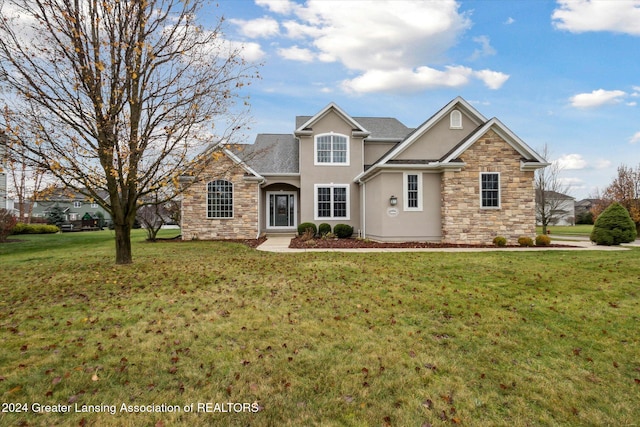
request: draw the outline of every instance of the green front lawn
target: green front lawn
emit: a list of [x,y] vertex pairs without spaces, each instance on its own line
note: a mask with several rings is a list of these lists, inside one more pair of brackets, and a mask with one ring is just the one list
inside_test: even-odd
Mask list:
[[[211,242],[179,242],[145,243],[143,233],[135,232],[133,266],[113,265],[113,240],[106,232],[23,237],[27,241],[0,245],[0,385],[5,411],[0,413],[0,425],[237,425],[267,426],[280,425],[452,425],[634,425],[640,417],[639,249],[624,251],[560,251],[460,253],[311,253],[289,254],[262,253],[238,244]],[[43,412],[43,405],[53,405],[47,410],[70,408],[70,413]]]
[[[593,227],[593,225],[580,224],[573,226],[549,226],[548,229],[552,235],[565,236],[580,236],[589,237]],[[538,234],[542,234],[542,227],[538,226],[536,229]]]

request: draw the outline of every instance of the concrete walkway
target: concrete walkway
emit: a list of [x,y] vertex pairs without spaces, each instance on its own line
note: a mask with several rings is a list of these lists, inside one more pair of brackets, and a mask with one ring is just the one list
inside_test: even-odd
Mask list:
[[346,249],[319,248],[297,249],[289,248],[290,241],[295,236],[292,234],[284,234],[280,235],[268,235],[266,241],[257,248],[262,251],[284,253],[321,252],[350,252],[354,253],[375,252],[469,252],[504,251],[538,251],[545,250],[549,251],[568,250],[586,250],[615,251],[626,250],[630,247],[640,247],[640,240],[636,240],[634,243],[626,244],[619,246],[599,246],[592,243],[586,238],[566,238],[566,236],[550,236],[554,244],[565,244],[576,246],[575,248],[555,248],[553,247],[541,248],[534,247],[530,248],[428,248],[368,248]]

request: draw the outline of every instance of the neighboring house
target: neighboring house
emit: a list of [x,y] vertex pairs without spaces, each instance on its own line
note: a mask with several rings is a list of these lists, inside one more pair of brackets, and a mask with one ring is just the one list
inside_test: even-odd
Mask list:
[[601,199],[584,199],[575,202],[574,207],[575,211],[576,223],[581,223],[579,222],[588,223],[593,223],[593,216],[591,210],[596,204],[601,203]]
[[[547,216],[550,220],[549,225],[564,226],[575,225],[576,214],[575,207],[575,198],[555,191],[544,191],[547,208]],[[542,199],[540,190],[536,190],[536,204],[540,204]],[[542,225],[539,215],[537,215],[536,221],[538,225]],[[540,213],[542,207],[538,207],[537,212]]]
[[81,221],[86,214],[93,218],[102,215],[107,222],[111,219],[110,214],[98,204],[92,201],[86,196],[75,191],[61,188],[48,189],[36,194],[32,202],[32,218],[46,218],[52,208],[57,207],[61,208],[67,222]]
[[[520,236],[535,236],[535,214],[534,171],[549,164],[496,118],[487,119],[464,99],[457,97],[414,130],[391,118],[350,116],[333,102],[314,115],[297,117],[294,134],[259,134],[254,144],[231,149],[221,149],[224,155],[201,177],[184,192],[182,204],[182,239],[255,238],[264,233],[292,231],[302,222],[352,225],[359,236],[382,241],[425,241],[459,243],[490,243],[498,234],[514,241]],[[182,176],[183,182],[194,181],[192,177]]]

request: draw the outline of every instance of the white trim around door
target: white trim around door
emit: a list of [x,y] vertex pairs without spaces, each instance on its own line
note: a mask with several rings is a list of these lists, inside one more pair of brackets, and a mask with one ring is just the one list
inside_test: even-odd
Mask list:
[[297,226],[297,196],[296,192],[282,191],[266,191],[266,207],[265,211],[266,215],[266,219],[265,223],[268,230],[295,230]]

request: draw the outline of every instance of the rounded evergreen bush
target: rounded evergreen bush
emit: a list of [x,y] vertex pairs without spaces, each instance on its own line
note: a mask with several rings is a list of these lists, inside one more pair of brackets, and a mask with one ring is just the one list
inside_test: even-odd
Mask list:
[[506,246],[507,240],[505,237],[501,236],[496,236],[493,240],[493,244],[499,247],[502,247]]
[[518,238],[518,244],[522,247],[532,247],[533,245],[533,241],[530,237],[524,236],[522,236]]
[[331,225],[327,223],[321,223],[318,227],[318,232],[320,236],[324,236],[330,233],[331,233]]
[[313,235],[317,234],[317,228],[315,224],[310,222],[305,222],[300,224],[299,224],[297,228],[298,232],[299,235],[303,235],[309,228],[313,230]]
[[636,227],[628,212],[623,206],[616,202],[614,202],[601,213],[596,220],[589,239],[599,245],[604,245],[608,246],[631,242],[635,240],[637,236]]
[[345,224],[339,224],[335,225],[334,230],[335,235],[339,238],[348,238],[352,236],[354,230],[352,226]]
[[546,235],[537,235],[535,241],[535,245],[538,246],[549,246],[551,243],[551,239]]

